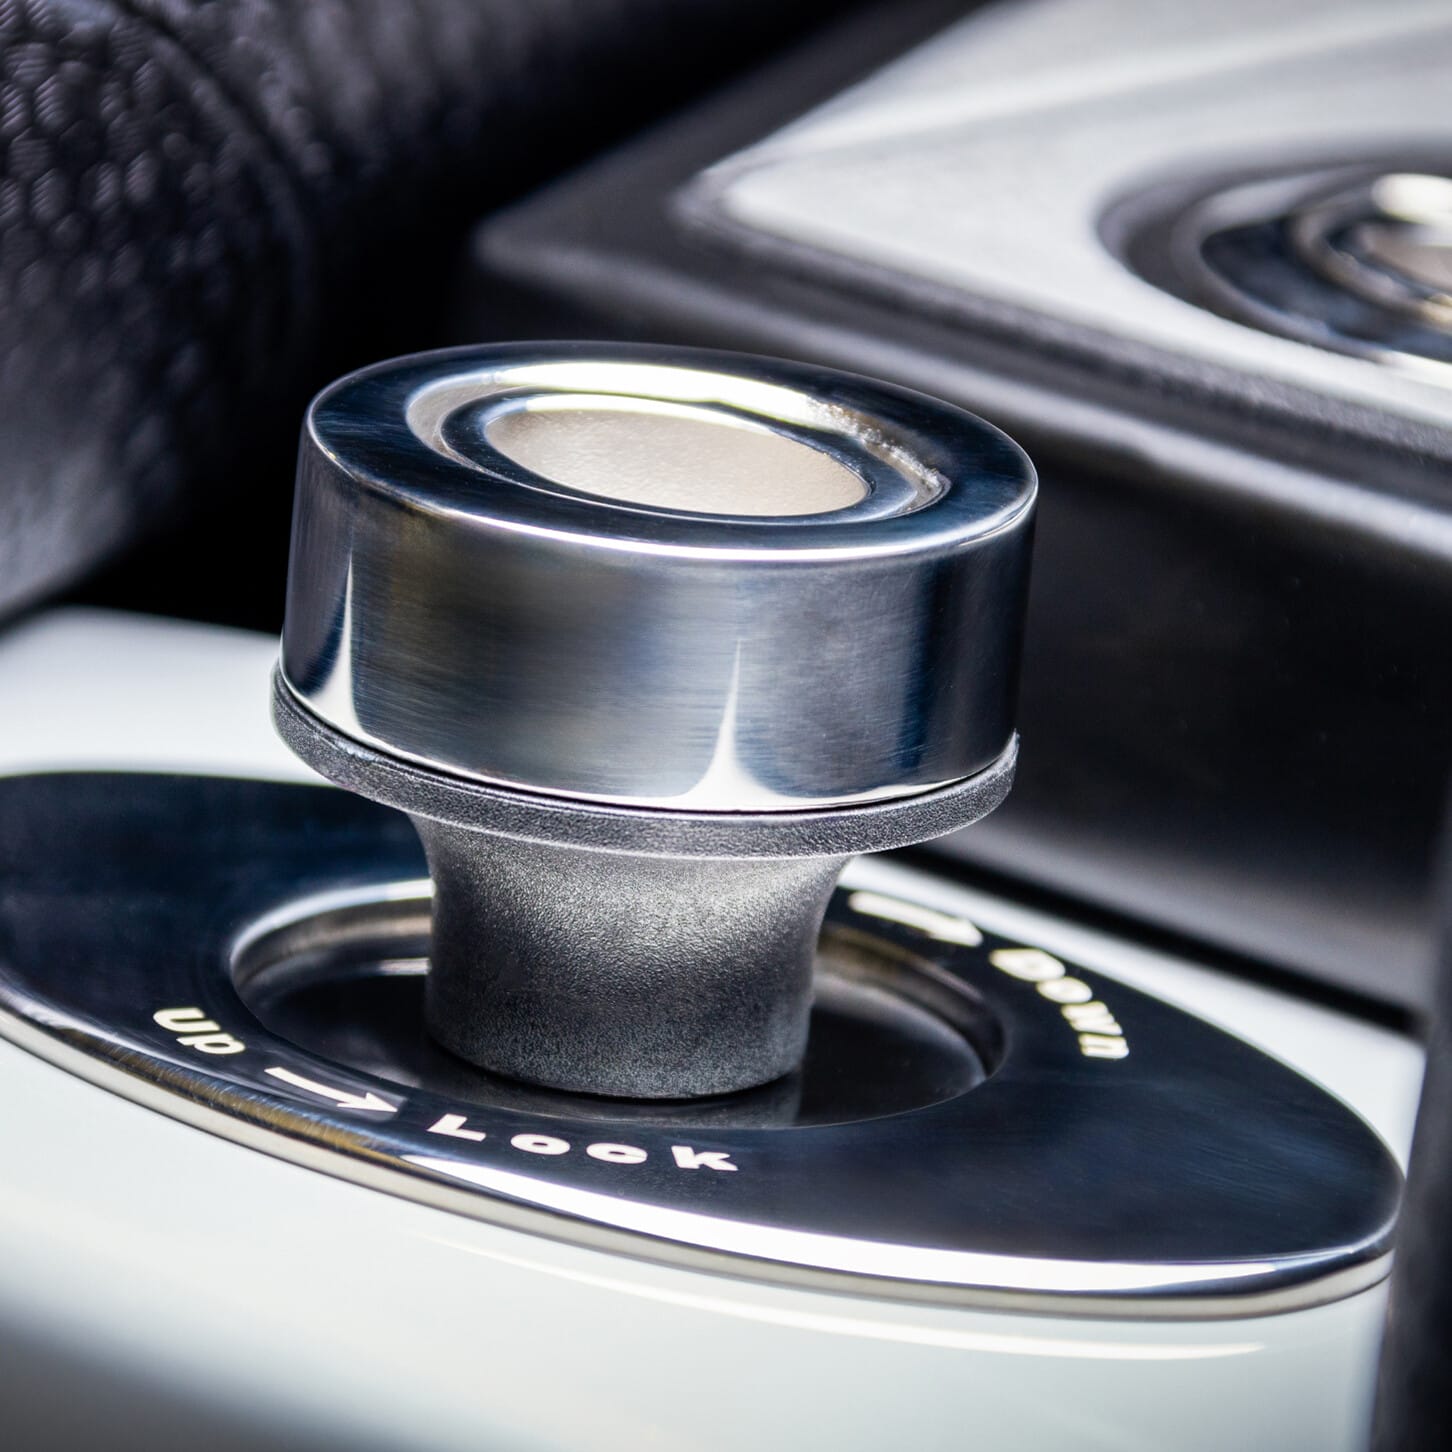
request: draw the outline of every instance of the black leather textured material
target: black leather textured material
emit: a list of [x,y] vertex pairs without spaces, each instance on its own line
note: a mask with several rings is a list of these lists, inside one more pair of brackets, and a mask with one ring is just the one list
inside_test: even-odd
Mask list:
[[249,484],[285,496],[292,437],[303,397],[333,370],[395,347],[435,342],[415,321],[437,305],[454,239],[471,216],[585,154],[831,7],[826,0],[366,0],[0,0],[0,611],[55,589],[175,510],[187,491],[216,495],[250,472]]

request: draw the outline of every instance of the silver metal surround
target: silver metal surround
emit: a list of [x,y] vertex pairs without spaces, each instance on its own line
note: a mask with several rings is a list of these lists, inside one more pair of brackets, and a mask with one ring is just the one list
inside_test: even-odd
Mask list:
[[[828,370],[697,350],[576,344],[481,347],[390,362],[340,380],[312,404],[302,440],[281,676],[300,705],[336,731],[389,754],[474,780],[585,800],[713,812],[802,810],[912,795],[975,775],[1010,744],[1035,482],[1030,462],[1008,438],[972,415],[924,396]],[[580,413],[633,415],[638,479],[601,465],[576,441],[552,452],[540,431]],[[752,434],[781,445],[756,452],[783,472],[775,487],[761,487],[750,460],[720,463],[679,448],[682,421],[693,438],[753,453]],[[497,443],[526,458],[568,460],[552,479],[512,459]],[[533,414],[522,448],[512,415]]]
[[1106,241],[1140,276],[1169,293],[1255,329],[1401,370],[1428,382],[1452,383],[1452,178],[1426,171],[1390,170],[1386,161],[1314,165],[1301,158],[1288,165],[1189,175],[1155,183],[1121,201],[1103,219]]

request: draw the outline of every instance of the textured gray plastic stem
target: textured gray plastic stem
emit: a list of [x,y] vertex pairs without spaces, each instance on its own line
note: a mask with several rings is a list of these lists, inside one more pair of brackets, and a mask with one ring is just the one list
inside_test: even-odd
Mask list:
[[828,898],[841,868],[855,853],[904,845],[966,825],[997,807],[1012,783],[1017,738],[987,772],[950,788],[896,801],[820,812],[745,814],[670,813],[528,796],[431,772],[358,744],[311,716],[278,674],[274,683],[274,720],[294,753],[338,784],[408,812],[423,841],[436,887],[426,1009],[430,1030],[441,1043],[472,1062],[532,1083],[607,1095],[676,1098],[744,1090],[793,1071],[805,1046],[816,944]]

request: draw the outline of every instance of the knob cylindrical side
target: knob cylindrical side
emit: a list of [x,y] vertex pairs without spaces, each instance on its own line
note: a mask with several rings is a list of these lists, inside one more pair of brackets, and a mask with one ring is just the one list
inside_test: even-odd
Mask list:
[[[297,698],[324,722],[377,749],[470,779],[578,799],[696,811],[791,811],[911,795],[974,775],[1000,756],[1012,734],[1034,489],[1033,469],[1010,439],[963,411],[903,390],[799,365],[682,350],[571,347],[540,355],[516,345],[400,361],[341,380],[312,404],[301,450],[281,669]],[[539,437],[584,405],[670,447],[682,417],[729,455],[740,437],[772,436],[788,447],[761,462],[778,473],[737,489],[744,510],[760,493],[790,501],[822,461],[861,487],[855,501],[802,515],[695,513],[680,500],[727,507],[733,492],[711,477],[711,449],[655,463],[678,477],[668,505],[622,497],[618,463],[577,449],[571,485],[538,474],[501,451],[490,423],[534,408]],[[595,475],[615,494],[583,492]]]

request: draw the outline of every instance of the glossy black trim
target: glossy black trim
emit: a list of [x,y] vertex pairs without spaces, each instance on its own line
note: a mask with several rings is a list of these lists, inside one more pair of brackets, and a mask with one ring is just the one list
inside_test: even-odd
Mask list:
[[[1341,1296],[1382,1276],[1401,1180],[1387,1149],[1347,1107],[1278,1062],[1204,1022],[1112,980],[928,913],[872,894],[839,893],[830,912],[834,928],[985,1004],[1002,1029],[1002,1058],[977,1088],[920,1109],[841,1124],[691,1128],[622,1116],[620,1123],[455,1100],[334,1065],[276,1037],[250,1012],[233,983],[238,951],[280,922],[322,918],[340,903],[391,902],[420,921],[422,857],[405,818],[329,789],[194,777],[58,773],[0,783],[0,986],[4,1031],[39,1052],[164,1111],[288,1158],[471,1214],[633,1252],[774,1279],[807,1279],[879,1293],[1130,1315],[1252,1314]],[[182,1043],[194,1023],[232,1037],[241,1049]],[[1067,1012],[1087,995],[1095,1055]],[[444,1115],[461,1115],[482,1141],[439,1132]],[[591,1144],[640,1153],[591,1155]]]

